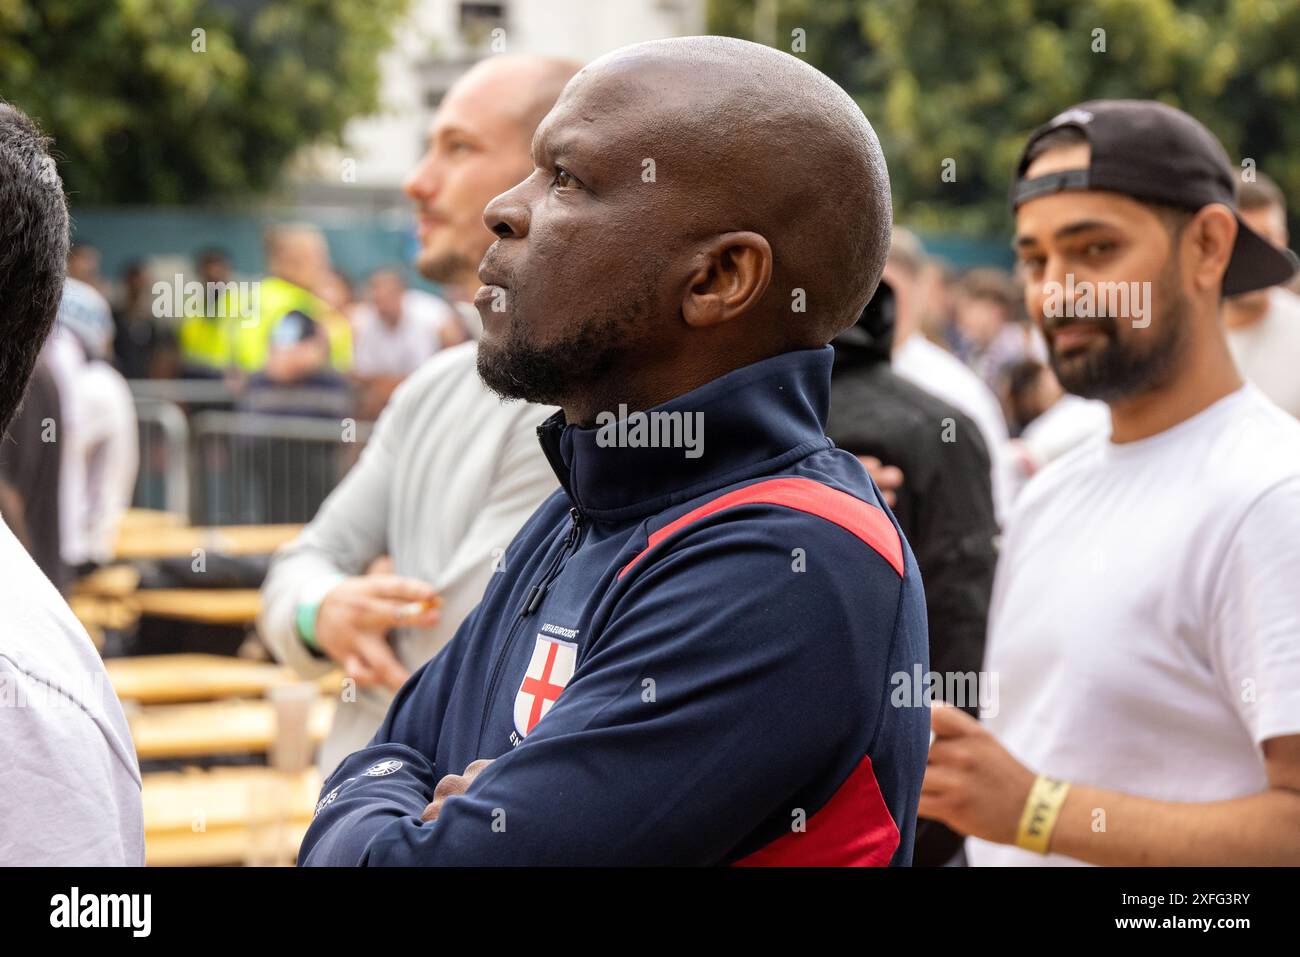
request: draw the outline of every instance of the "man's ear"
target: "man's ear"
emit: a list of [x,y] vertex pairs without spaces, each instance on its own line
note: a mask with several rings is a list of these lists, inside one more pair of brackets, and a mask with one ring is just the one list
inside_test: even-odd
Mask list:
[[1196,255],[1192,268],[1192,282],[1197,289],[1218,292],[1231,257],[1238,229],[1236,218],[1227,206],[1215,202],[1199,210],[1185,228],[1183,237],[1191,242]]
[[771,282],[773,258],[769,243],[761,234],[743,231],[722,234],[712,238],[697,253],[693,271],[689,276],[682,305],[682,314],[689,325],[700,327],[715,325],[740,317],[751,310],[766,292]]

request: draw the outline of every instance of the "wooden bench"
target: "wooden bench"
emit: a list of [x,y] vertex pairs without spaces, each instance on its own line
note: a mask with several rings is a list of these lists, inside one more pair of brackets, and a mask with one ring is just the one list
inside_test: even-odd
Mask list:
[[291,864],[313,814],[322,781],[315,767],[290,775],[270,768],[250,767],[151,773],[143,776],[143,801],[147,865]]
[[[196,654],[176,654],[105,659],[105,664],[112,685],[119,698],[145,704],[181,703],[240,697],[263,697],[270,689],[296,684],[303,680],[292,669],[281,665],[216,655]],[[341,688],[342,673],[335,671],[323,677],[319,683],[323,692],[334,694]]]
[[[232,700],[196,704],[158,705],[129,711],[127,717],[138,758],[142,760],[261,753],[270,751],[277,735],[277,719],[274,703],[264,700]],[[307,729],[313,746],[319,745],[327,733],[333,718],[336,703],[333,698],[323,697],[312,704]]]
[[260,593],[258,589],[222,589],[181,588],[177,589],[152,589],[137,591],[130,600],[139,614],[219,625],[248,625],[254,623],[260,611]]
[[234,556],[268,555],[298,535],[304,526],[300,524],[214,526],[128,525],[120,527],[113,554],[117,560],[179,558],[189,558],[200,548],[210,553]]
[[123,597],[77,592],[68,597],[68,603],[74,614],[93,637],[101,636],[104,628],[120,630],[128,629],[143,615],[209,624],[235,626],[252,626],[260,612],[260,592],[256,589],[196,589],[154,589],[138,591]]
[[168,527],[181,527],[189,524],[189,519],[185,514],[158,509],[142,508],[133,507],[128,509],[122,516],[119,525],[119,529],[155,528]]
[[222,625],[251,625],[257,618],[261,606],[259,589],[187,588],[139,590],[140,572],[130,565],[118,564],[101,568],[77,582],[69,599],[70,606],[81,622],[92,634],[105,628],[124,629],[130,627],[143,614],[160,617]]

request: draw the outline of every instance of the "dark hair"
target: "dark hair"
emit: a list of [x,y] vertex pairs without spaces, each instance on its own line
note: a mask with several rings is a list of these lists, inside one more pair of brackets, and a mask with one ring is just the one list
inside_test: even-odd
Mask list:
[[1256,172],[1254,182],[1240,182],[1238,190],[1237,202],[1239,210],[1249,210],[1273,207],[1277,207],[1285,212],[1286,202],[1283,192],[1274,180],[1262,172]]
[[42,345],[50,333],[62,295],[69,249],[69,217],[61,181],[48,150],[50,141],[22,111],[0,101],[0,207],[5,213],[0,219],[0,303],[4,307],[2,331],[0,335],[0,431],[6,429],[20,405]]
[[196,259],[197,264],[202,268],[214,263],[230,264],[230,257],[226,250],[219,247],[208,247],[203,249],[197,254]]
[[1012,362],[1004,370],[1010,396],[1014,402],[1022,398],[1026,392],[1036,387],[1038,380],[1045,370],[1045,366],[1036,359],[1025,359]]
[[1044,364],[1034,359],[1024,359],[1009,364],[1003,371],[1007,397],[1017,433],[1029,424],[1044,410],[1036,408],[1033,403],[1040,380],[1047,370]]

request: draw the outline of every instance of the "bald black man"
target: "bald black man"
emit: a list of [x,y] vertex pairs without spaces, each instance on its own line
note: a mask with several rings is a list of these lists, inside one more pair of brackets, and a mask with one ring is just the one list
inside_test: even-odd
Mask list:
[[833,336],[854,323],[879,280],[889,243],[890,209],[886,167],[872,128],[852,100],[826,77],[793,57],[736,39],[688,38],[633,45],[598,60],[575,76],[533,139],[534,173],[488,205],[484,219],[498,237],[481,264],[479,375],[501,395],[561,406],[538,435],[563,488],[539,508],[511,545],[478,607],[446,649],[404,685],[371,745],[346,759],[327,782],[299,856],[304,864],[642,864],[907,865],[928,742],[928,708],[910,684],[927,669],[926,611],[914,557],[864,468],[825,437]]

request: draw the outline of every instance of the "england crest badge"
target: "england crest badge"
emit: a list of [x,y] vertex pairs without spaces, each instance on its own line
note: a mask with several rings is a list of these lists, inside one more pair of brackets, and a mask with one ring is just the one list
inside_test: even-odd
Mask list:
[[556,702],[576,669],[577,644],[538,633],[531,659],[516,696],[514,707],[514,729],[522,736],[526,736]]

